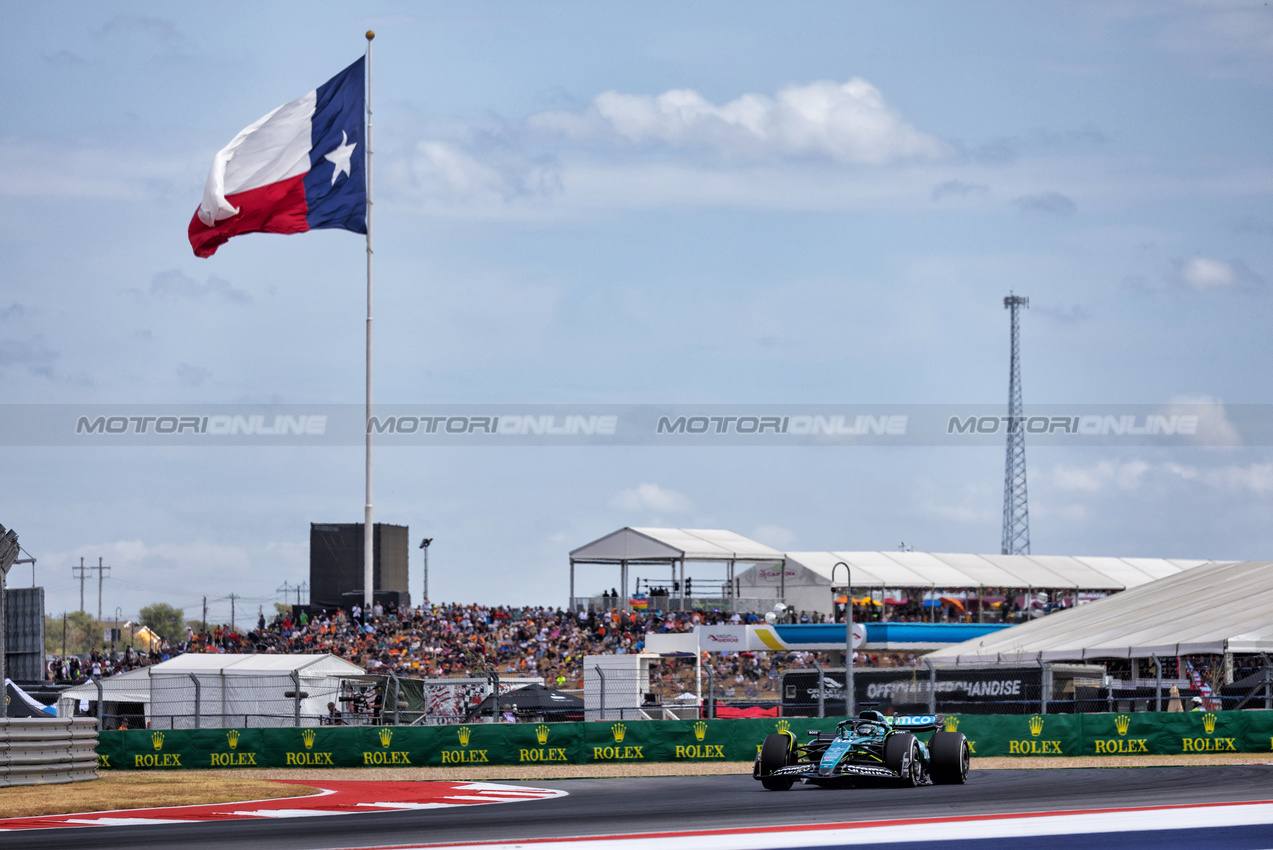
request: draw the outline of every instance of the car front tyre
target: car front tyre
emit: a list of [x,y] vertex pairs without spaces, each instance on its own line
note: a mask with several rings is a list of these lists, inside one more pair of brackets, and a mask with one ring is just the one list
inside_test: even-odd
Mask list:
[[895,733],[886,738],[884,750],[884,763],[887,768],[897,773],[905,786],[909,788],[922,783],[923,776],[923,767],[918,742],[912,733]]
[[774,771],[788,765],[790,760],[790,739],[787,735],[775,733],[767,736],[761,747],[759,766],[762,786],[767,790],[776,791],[782,791],[789,790],[794,783],[794,778],[785,776],[781,777],[770,776]]
[[970,751],[965,735],[957,732],[939,731],[934,733],[929,743],[930,759],[930,774],[935,784],[965,784],[970,761]]

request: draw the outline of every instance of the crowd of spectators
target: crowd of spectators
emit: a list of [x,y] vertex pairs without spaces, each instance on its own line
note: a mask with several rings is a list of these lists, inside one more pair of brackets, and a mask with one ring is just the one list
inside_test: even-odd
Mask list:
[[[359,607],[331,612],[285,611],[267,622],[263,615],[247,633],[221,625],[199,633],[188,627],[183,640],[164,641],[150,651],[94,652],[85,661],[75,657],[50,661],[51,679],[78,684],[93,675],[106,676],[165,660],[184,652],[225,653],[330,653],[363,667],[370,672],[416,678],[469,677],[479,676],[538,677],[553,687],[582,688],[582,663],[585,656],[641,652],[647,633],[690,632],[697,625],[761,623],[759,615],[706,610],[674,612],[609,609],[571,613],[561,608],[442,604],[400,610],[376,604],[365,618]],[[782,670],[819,663],[827,667],[842,665],[841,653],[732,652],[707,656],[704,675],[713,681],[722,698],[773,698]],[[693,658],[666,659],[652,671],[653,685],[668,698],[696,690],[696,674]],[[894,666],[915,661],[898,655],[856,653],[855,664],[866,666]],[[791,622],[831,622],[828,615],[791,612]]]
[[[189,651],[217,652],[330,653],[364,667],[368,672],[418,678],[489,676],[540,677],[551,686],[581,688],[585,656],[641,652],[647,633],[689,632],[697,625],[760,623],[758,615],[699,610],[690,612],[626,611],[617,608],[572,613],[560,608],[443,604],[399,610],[377,604],[365,619],[359,607],[330,613],[284,612],[267,625],[263,619],[246,636],[224,635],[218,640],[195,636]],[[744,696],[754,698],[773,696],[782,670],[816,661],[828,667],[843,663],[839,653],[735,652],[710,656],[708,672],[726,697]],[[693,658],[665,661],[652,673],[655,686],[669,698],[696,688]],[[864,666],[892,666],[914,662],[914,658],[858,653],[855,662]],[[830,621],[822,616],[801,612],[791,617],[796,622]]]
[[121,651],[108,650],[104,651],[94,650],[84,657],[74,655],[56,656],[46,662],[47,679],[59,683],[77,684],[93,678],[106,677],[163,661],[186,650],[184,644],[179,644],[175,651],[166,640],[149,651],[135,650],[130,646]]

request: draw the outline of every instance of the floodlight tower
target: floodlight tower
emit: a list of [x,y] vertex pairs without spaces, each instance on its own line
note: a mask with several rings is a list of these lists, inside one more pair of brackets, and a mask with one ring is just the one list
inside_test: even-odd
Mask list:
[[1029,308],[1029,298],[1011,294],[1004,299],[1004,305],[1011,313],[1011,352],[1004,490],[1002,538],[1002,554],[1029,554],[1030,550],[1023,409],[1020,363],[1020,340],[1019,309]]

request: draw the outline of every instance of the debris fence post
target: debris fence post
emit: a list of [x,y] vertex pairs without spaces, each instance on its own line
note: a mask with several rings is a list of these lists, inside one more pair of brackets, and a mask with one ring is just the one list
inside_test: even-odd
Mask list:
[[194,704],[194,729],[201,729],[201,683],[195,673],[188,673],[189,677],[193,682],[195,691]]
[[599,716],[598,720],[603,721],[606,719],[605,699],[605,688],[606,684],[605,675],[600,666],[596,665],[594,669],[598,676],[600,681],[599,696]]
[[928,677],[929,684],[928,691],[928,714],[935,715],[937,711],[937,681],[936,668],[931,659],[925,658],[924,662],[928,669],[929,676]]
[[[104,727],[104,689],[100,677],[93,676],[92,679],[97,691],[97,729],[100,733]],[[5,695],[7,702],[7,692]]]

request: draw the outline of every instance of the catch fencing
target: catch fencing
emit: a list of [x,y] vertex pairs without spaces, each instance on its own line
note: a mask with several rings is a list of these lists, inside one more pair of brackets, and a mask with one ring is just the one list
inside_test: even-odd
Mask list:
[[[529,684],[544,684],[543,678],[478,677],[447,679],[413,679],[387,675],[317,677],[285,672],[269,675],[228,674],[216,672],[153,675],[130,682],[101,681],[102,729],[236,729],[331,725],[407,726],[456,725],[471,722],[541,722],[681,720],[774,717],[829,717],[845,715],[845,669],[818,665],[812,653],[735,653],[698,658],[693,654],[658,656],[637,653],[585,657],[581,676],[564,684],[565,697],[550,705],[509,694]],[[1150,712],[1189,710],[1197,697],[1205,710],[1273,709],[1273,663],[1237,668],[1233,684],[1211,687],[1195,667],[1173,661],[1169,664],[1124,663],[1121,668],[1099,664],[1048,663],[994,666],[911,664],[899,666],[854,666],[854,711],[870,708],[901,714],[940,714],[1013,716]],[[327,705],[332,702],[340,716],[334,718]]]

